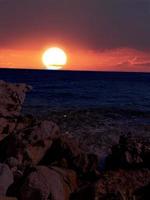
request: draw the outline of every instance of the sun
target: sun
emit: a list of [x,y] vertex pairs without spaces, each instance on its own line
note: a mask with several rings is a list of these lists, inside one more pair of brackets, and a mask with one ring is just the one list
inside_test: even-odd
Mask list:
[[43,53],[42,57],[42,61],[44,65],[47,69],[51,69],[56,70],[60,69],[65,65],[67,64],[67,55],[64,51],[63,49],[57,47],[53,47],[48,49]]

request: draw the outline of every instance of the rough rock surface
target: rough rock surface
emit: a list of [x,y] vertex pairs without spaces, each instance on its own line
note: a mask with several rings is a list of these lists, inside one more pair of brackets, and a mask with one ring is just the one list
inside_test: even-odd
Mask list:
[[95,178],[98,176],[98,159],[96,155],[92,154],[88,154],[82,151],[79,146],[79,142],[73,137],[72,137],[67,134],[62,134],[61,136],[53,141],[51,148],[50,147],[43,158],[40,163],[42,165],[50,165],[54,164],[56,166],[68,168],[73,170],[77,172],[78,174],[78,176],[82,176],[82,178],[88,176],[90,179],[90,177],[94,179]]
[[49,198],[55,200],[69,200],[70,194],[76,190],[77,186],[76,175],[74,171],[70,170],[67,170],[55,167],[50,168],[42,166],[37,166],[39,167],[36,167],[35,171],[30,174],[27,178],[21,190],[20,195],[20,199],[23,200],[34,200],[32,199],[41,200],[46,200]]
[[[95,139],[93,134],[87,137],[87,131],[83,134],[78,129],[78,135],[82,135],[85,137],[80,137],[80,141],[76,139],[68,133],[62,133],[56,123],[50,120],[38,120],[34,117],[30,115],[24,116],[20,115],[21,108],[27,91],[31,88],[24,84],[10,84],[0,80],[0,163],[0,191],[1,199],[11,199],[11,196],[16,197],[20,200],[30,200],[34,199],[41,200],[97,200],[149,200],[150,194],[150,140],[141,137],[125,136],[118,137],[114,142],[119,144],[113,145],[109,154],[103,164],[103,171],[100,171],[100,164],[99,159],[104,157],[99,153],[102,151],[94,151],[96,154],[91,151],[86,151],[86,146],[91,144],[95,145]],[[80,120],[74,117],[70,119],[70,123],[75,121],[76,127]],[[85,138],[91,141],[83,147]],[[91,116],[95,122],[98,118],[94,118],[95,114]],[[97,135],[96,140],[101,140]],[[102,129],[103,124],[100,122]],[[89,123],[87,120],[85,125]],[[85,113],[82,113],[83,117]],[[4,197],[6,195],[10,197]]]
[[19,116],[22,106],[23,103],[25,98],[26,92],[30,90],[31,88],[32,87],[25,85],[27,84],[15,84],[7,83],[3,81],[0,81],[0,103],[1,105],[0,110],[0,114],[5,117]]
[[127,136],[121,136],[120,139],[119,144],[115,145],[112,147],[112,151],[111,153],[106,160],[106,164],[108,169],[117,168],[127,168],[146,167],[150,168],[150,140],[149,138],[135,137],[129,135]]
[[150,182],[150,170],[146,169],[142,169],[144,170],[124,170],[110,171],[104,174],[104,176],[96,183],[95,192],[95,199],[100,199],[98,200],[105,199],[110,199],[114,197],[114,199],[122,200],[126,200],[135,199],[135,192],[141,188],[149,184]]
[[0,164],[0,195],[6,195],[7,190],[9,186],[13,183],[13,175],[9,167],[5,164]]
[[9,133],[12,133],[15,127],[17,120],[17,118],[20,114],[21,109],[25,98],[26,92],[28,92],[31,88],[32,87],[25,85],[27,84],[15,84],[7,83],[3,81],[0,81],[0,140],[4,138],[3,137]]
[[8,140],[7,151],[7,157],[16,157],[19,161],[19,163],[24,164],[38,164],[38,162],[42,159],[46,152],[51,146],[54,139],[55,139],[59,136],[60,132],[58,126],[54,123],[50,121],[43,121],[41,122],[37,121],[36,123],[31,126],[23,128],[24,129],[14,132],[14,134],[10,136]]

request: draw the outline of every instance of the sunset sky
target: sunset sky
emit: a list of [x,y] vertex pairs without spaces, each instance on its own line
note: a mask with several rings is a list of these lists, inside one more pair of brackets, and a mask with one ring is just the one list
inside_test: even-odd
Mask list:
[[68,63],[63,69],[76,70],[129,71],[146,71],[150,72],[150,0],[0,0],[0,67],[17,68],[25,68],[44,69],[41,59],[43,52],[48,48],[54,46],[60,47],[67,53],[68,59]]

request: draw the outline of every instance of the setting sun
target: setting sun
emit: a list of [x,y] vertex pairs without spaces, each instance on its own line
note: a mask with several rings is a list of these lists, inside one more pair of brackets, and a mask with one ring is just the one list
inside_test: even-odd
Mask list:
[[45,51],[42,57],[42,59],[44,66],[48,69],[55,69],[53,70],[61,69],[65,64],[66,66],[67,60],[67,56],[65,52],[61,49],[57,47],[52,47],[54,48],[50,48]]

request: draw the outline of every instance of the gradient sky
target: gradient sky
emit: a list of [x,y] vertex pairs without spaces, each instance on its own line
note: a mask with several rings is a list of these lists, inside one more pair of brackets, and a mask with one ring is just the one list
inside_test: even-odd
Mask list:
[[0,0],[0,67],[36,68],[43,68],[41,60],[41,56],[44,50],[52,46],[57,46],[62,48],[68,53],[68,65],[63,68],[66,69],[88,70],[135,71],[150,71],[150,0]]

